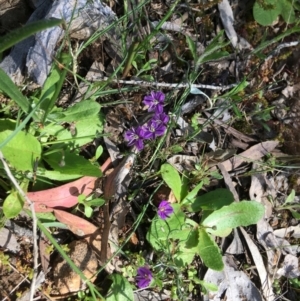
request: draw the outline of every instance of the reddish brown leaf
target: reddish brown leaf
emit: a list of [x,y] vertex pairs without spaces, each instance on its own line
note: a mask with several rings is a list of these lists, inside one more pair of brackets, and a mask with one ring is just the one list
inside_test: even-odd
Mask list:
[[[94,189],[95,183],[97,179],[96,177],[88,177],[86,176],[67,184],[54,188],[41,191],[33,192],[28,192],[27,195],[32,202],[34,202],[36,212],[48,212],[53,210],[51,208],[59,207],[70,208],[78,203],[78,195],[82,194],[89,195]],[[112,161],[109,157],[100,169],[104,172]]]
[[98,229],[96,226],[89,222],[84,219],[70,213],[62,210],[54,209],[54,213],[57,220],[67,225],[68,229],[74,233],[75,235],[82,236],[87,236],[93,234]]

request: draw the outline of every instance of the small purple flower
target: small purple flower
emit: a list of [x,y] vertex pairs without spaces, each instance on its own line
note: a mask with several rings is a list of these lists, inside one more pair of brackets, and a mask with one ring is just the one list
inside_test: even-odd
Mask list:
[[137,128],[133,128],[125,132],[124,137],[125,140],[128,141],[128,146],[132,146],[134,145],[138,151],[142,150],[144,147],[143,138],[144,140],[144,131],[143,127],[139,126]]
[[156,120],[152,119],[146,123],[143,127],[144,133],[144,139],[154,139],[157,137],[164,135],[164,134],[166,130],[166,126],[159,120]]
[[151,94],[144,97],[143,103],[149,107],[148,109],[149,113],[150,111],[154,111],[157,113],[162,113],[163,111],[163,106],[165,98],[165,94],[164,93],[160,91],[156,92],[152,91]]
[[153,278],[152,272],[146,267],[139,267],[137,271],[136,281],[139,288],[143,288],[148,287],[151,282]]
[[158,121],[166,125],[167,124],[169,120],[169,116],[166,113],[162,112],[163,113],[157,113],[153,116],[152,120]]
[[158,214],[160,218],[164,220],[169,217],[174,212],[173,208],[168,201],[164,200],[162,200],[158,208]]

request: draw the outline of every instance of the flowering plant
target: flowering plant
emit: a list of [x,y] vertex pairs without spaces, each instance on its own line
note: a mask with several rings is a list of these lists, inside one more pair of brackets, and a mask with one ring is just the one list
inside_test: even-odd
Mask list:
[[148,112],[154,112],[154,114],[150,120],[142,126],[138,126],[137,128],[132,128],[124,133],[124,138],[127,142],[128,146],[134,146],[140,152],[144,147],[144,140],[154,139],[164,135],[166,131],[169,118],[167,114],[163,112],[163,107],[165,98],[165,94],[160,91],[156,92],[152,91],[149,95],[145,96],[143,102],[148,108]]

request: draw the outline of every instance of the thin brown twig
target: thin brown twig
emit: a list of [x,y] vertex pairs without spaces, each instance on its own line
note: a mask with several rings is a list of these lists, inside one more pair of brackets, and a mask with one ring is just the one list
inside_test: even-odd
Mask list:
[[38,259],[38,255],[37,234],[37,220],[34,208],[34,204],[31,201],[26,195],[11,172],[9,167],[4,158],[3,154],[0,150],[0,159],[3,163],[4,169],[7,175],[15,187],[18,192],[21,196],[27,203],[28,204],[31,211],[33,223],[33,272],[34,270],[30,291],[30,301],[33,301],[34,296],[35,292],[35,287],[37,275]]

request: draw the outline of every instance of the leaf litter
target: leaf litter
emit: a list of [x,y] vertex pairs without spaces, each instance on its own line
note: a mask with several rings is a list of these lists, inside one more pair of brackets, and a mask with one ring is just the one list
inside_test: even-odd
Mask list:
[[[143,96],[150,92],[141,84],[149,82],[147,76],[134,78],[135,69],[130,69],[127,78],[110,84],[116,91],[113,100],[117,102],[120,96],[126,105],[109,106],[112,100],[99,94],[100,106],[108,106],[106,120],[114,120],[109,127],[105,125],[105,134],[111,134],[112,139],[100,138],[108,153],[106,162],[101,164],[103,173],[112,161],[115,168],[104,178],[101,189],[107,203],[96,211],[102,218],[101,225],[93,220],[87,220],[79,213],[64,211],[78,204],[78,194],[89,194],[98,188],[97,177],[85,177],[70,183],[46,190],[31,192],[27,194],[34,203],[37,212],[53,211],[57,219],[68,227],[74,235],[68,246],[75,252],[85,246],[89,253],[88,277],[101,284],[94,276],[99,263],[103,266],[110,259],[110,263],[104,267],[108,275],[115,271],[122,272],[122,266],[130,266],[127,257],[121,255],[124,245],[119,241],[125,237],[124,229],[129,223],[129,215],[136,222],[136,215],[127,213],[137,211],[138,215],[159,184],[159,179],[155,173],[166,160],[183,175],[187,172],[196,178],[200,173],[196,166],[207,167],[201,177],[206,179],[219,168],[225,183],[217,177],[216,187],[228,187],[237,203],[241,199],[251,199],[265,206],[265,216],[256,225],[256,238],[248,234],[243,228],[234,231],[230,249],[222,249],[226,255],[226,250],[232,254],[223,256],[224,272],[218,272],[207,269],[203,280],[217,285],[218,291],[202,290],[205,300],[257,300],[274,300],[276,296],[273,287],[275,279],[282,277],[289,279],[299,277],[298,258],[299,250],[290,244],[291,236],[299,232],[297,220],[290,215],[286,218],[288,224],[275,230],[271,225],[275,224],[277,211],[275,201],[283,199],[290,191],[290,187],[275,188],[276,177],[275,169],[268,171],[264,162],[280,146],[283,152],[289,152],[286,141],[280,144],[280,135],[288,135],[288,142],[297,144],[297,121],[293,124],[287,121],[297,118],[297,104],[289,111],[288,97],[299,97],[297,83],[293,84],[297,73],[292,65],[293,59],[280,57],[277,50],[260,66],[253,53],[268,54],[273,51],[263,52],[268,45],[259,44],[264,29],[252,23],[240,19],[248,14],[236,2],[237,10],[225,0],[220,3],[208,4],[191,3],[187,6],[179,6],[180,13],[173,11],[168,22],[158,23],[168,12],[167,6],[156,8],[152,2],[149,12],[152,22],[143,20],[151,29],[160,27],[169,33],[152,34],[153,54],[163,60],[151,66],[155,72],[146,74],[155,77],[164,85],[167,96],[166,108],[171,112],[181,112],[180,116],[172,113],[170,119],[176,126],[168,130],[167,136],[172,137],[158,151],[150,148],[157,146],[150,141],[140,155],[135,152],[129,153],[123,135],[127,130],[140,124],[141,115],[145,114],[141,103],[134,108],[126,99],[135,95],[137,88],[142,89]],[[86,80],[104,80],[103,73],[110,75],[116,66],[114,60],[120,60],[119,44],[114,31],[104,49],[112,49],[104,57],[112,57],[112,62],[99,65],[94,62],[89,71]],[[54,278],[59,294],[79,291],[83,289],[81,278],[70,270],[66,272],[68,280],[58,272],[50,257],[50,265],[54,271]],[[80,32],[79,40],[86,40],[99,25],[91,22],[99,17],[91,4],[80,11],[78,24],[87,28]],[[57,42],[52,42],[51,51],[46,44],[42,46],[44,38],[43,33],[37,41],[38,53],[46,48],[50,50],[43,62],[33,67],[48,66],[44,71],[38,71],[33,78],[38,85],[42,85],[48,74]],[[229,47],[213,29],[214,18],[219,16],[232,47],[246,52],[239,59],[235,53],[231,56],[225,48]],[[185,103],[178,101],[182,92],[169,91],[168,85],[173,89],[185,82],[189,85],[204,84],[206,98],[198,99],[202,92],[194,94],[196,88],[191,89]],[[159,295],[150,288],[135,292],[135,300],[145,300],[150,294],[156,300],[175,298],[172,294],[172,288],[167,286]],[[81,80],[82,89],[66,106],[72,108],[73,104],[93,96],[99,92],[98,86],[84,86]],[[179,56],[197,69],[200,65],[203,70],[195,83],[189,82]],[[11,236],[10,242],[0,244],[4,251],[17,252],[21,246],[14,240],[19,236],[2,228],[1,237]],[[248,85],[243,90],[226,95],[222,86],[239,83],[242,74],[246,74]],[[107,6],[101,4],[106,14],[100,26],[104,30],[117,19],[116,14]],[[291,173],[288,168],[275,167],[286,181],[298,176],[297,172]],[[51,9],[60,13],[68,8],[70,13],[76,3],[66,1]],[[172,192],[175,197],[168,195],[172,203],[180,200],[182,191],[171,183]],[[271,40],[283,28],[282,20],[277,22],[269,33]],[[239,267],[240,261],[255,266],[259,278],[247,270]],[[0,65],[7,71],[10,60],[20,48],[15,48]],[[205,34],[205,38],[199,37],[188,15],[192,15],[194,20]],[[148,257],[154,255],[147,245],[139,245],[139,249]],[[147,204],[145,217],[152,219],[155,209]],[[198,287],[197,296],[191,290],[186,300],[198,300],[200,293]],[[206,181],[203,188],[208,191],[214,191],[213,181]],[[134,228],[137,234],[150,224],[143,220],[140,229]],[[268,263],[262,261],[262,251],[256,245],[264,248]],[[139,23],[133,24],[141,33],[147,30]],[[83,15],[93,16],[87,26],[83,20]],[[14,73],[13,79],[19,84],[22,76]],[[231,106],[227,100],[232,98],[240,101]],[[241,247],[241,239],[245,239],[248,249]],[[268,115],[267,108],[272,105],[274,114]],[[214,98],[219,96],[226,101],[213,102]],[[175,145],[178,150],[173,153],[167,149]],[[127,83],[136,87],[124,90]],[[218,92],[210,92],[209,87],[216,87]],[[141,62],[133,62],[134,67],[144,62],[142,57]],[[69,116],[65,121],[72,122],[74,117]],[[95,245],[89,238],[94,234]],[[79,147],[88,150],[83,142]],[[67,290],[60,282],[67,282]],[[277,39],[274,43],[278,50],[279,44]],[[247,116],[244,121],[241,117],[242,113]],[[156,159],[150,156],[156,151]],[[121,161],[119,153],[125,153]],[[204,11],[196,17],[195,12]],[[80,260],[76,254],[73,261]],[[115,23],[115,29],[122,25]],[[200,264],[196,257],[194,264]],[[127,110],[128,114],[124,115],[122,111]],[[244,254],[242,259],[236,255]],[[21,64],[16,70],[22,70]],[[54,34],[55,40],[60,35]],[[293,149],[298,154],[296,145]],[[246,95],[238,95],[245,91]],[[291,34],[293,39],[298,36]]]

